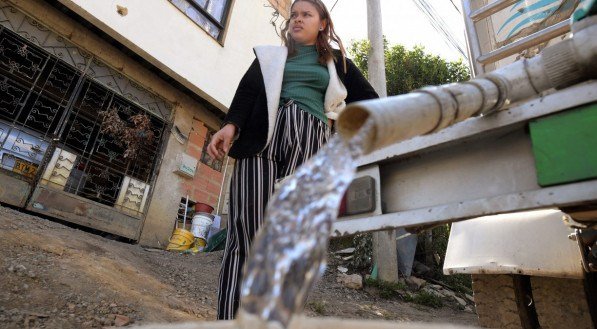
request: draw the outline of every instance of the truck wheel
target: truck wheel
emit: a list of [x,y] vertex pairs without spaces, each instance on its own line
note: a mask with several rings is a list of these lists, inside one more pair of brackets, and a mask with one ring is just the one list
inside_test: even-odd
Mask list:
[[523,328],[520,320],[516,298],[514,282],[512,276],[508,275],[478,275],[472,274],[472,283],[476,310],[479,320],[479,325],[483,327],[494,328]]
[[593,322],[591,318],[590,309],[587,300],[583,280],[565,279],[546,277],[532,277],[531,280],[532,291],[539,322],[542,328],[572,328],[576,329],[593,328]]

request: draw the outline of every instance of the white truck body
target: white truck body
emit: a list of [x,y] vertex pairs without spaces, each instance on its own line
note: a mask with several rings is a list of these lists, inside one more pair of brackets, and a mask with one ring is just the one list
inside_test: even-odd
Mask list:
[[[368,186],[368,193],[381,199],[383,211],[340,219],[333,225],[331,235],[340,236],[402,228],[416,232],[445,223],[452,223],[444,266],[445,274],[471,274],[476,310],[481,326],[495,328],[593,328],[597,323],[597,177],[591,169],[596,165],[593,156],[596,135],[592,125],[595,119],[597,99],[597,5],[595,1],[553,0],[462,0],[472,68],[476,78],[468,82],[426,88],[403,95],[349,105],[338,121],[339,133],[348,139],[356,133],[366,120],[374,123],[375,130],[370,136],[369,150],[375,150],[360,160],[360,167],[379,174],[379,181]],[[549,181],[544,179],[547,172],[568,178]],[[537,127],[547,127],[541,138],[537,138]],[[578,164],[583,164],[580,176],[575,168]],[[571,117],[576,121],[562,121]]]
[[[597,102],[597,81],[588,81],[558,91],[552,90],[493,114],[469,119],[435,133],[417,137],[385,147],[360,158],[359,167],[380,172],[375,194],[385,206],[384,213],[378,212],[345,218],[335,223],[331,235],[338,236],[394,228],[411,228],[424,227],[483,216],[474,221],[494,223],[496,219],[488,215],[517,212],[514,216],[517,220],[502,220],[499,224],[505,228],[496,232],[491,224],[475,226],[475,230],[470,230],[470,223],[453,223],[453,230],[458,233],[458,241],[452,241],[456,236],[450,238],[444,272],[449,273],[463,272],[470,273],[512,273],[512,266],[526,274],[566,277],[579,276],[581,272],[571,270],[570,262],[581,264],[581,251],[567,248],[575,243],[566,237],[572,232],[564,224],[551,227],[549,233],[562,238],[550,240],[555,249],[568,250],[567,258],[560,257],[547,263],[528,261],[535,255],[546,253],[540,243],[525,244],[526,253],[512,252],[519,249],[520,235],[510,233],[522,230],[521,222],[538,220],[533,214],[520,211],[537,209],[580,206],[597,201],[597,179],[545,187],[541,187],[537,182],[536,166],[527,125],[529,121],[582,105]],[[504,53],[503,49],[524,41],[512,37],[518,33],[544,33],[533,18],[539,17],[537,10],[542,9],[544,14],[554,15],[563,11],[568,17],[574,8],[560,0],[546,1],[472,1],[464,0],[463,4],[473,71],[479,74],[515,61],[521,55]],[[463,241],[477,241],[478,236],[490,236],[504,245],[502,258],[494,255],[501,251],[474,245],[479,257],[470,258],[472,247]],[[539,48],[555,43],[568,36],[569,27],[561,30],[556,38],[553,34],[528,36],[542,42]],[[565,17],[556,18],[555,25],[569,25]],[[492,64],[479,65],[482,56],[491,58]],[[520,233],[532,237],[533,231]]]
[[573,229],[566,226],[562,219],[565,214],[558,210],[549,209],[498,215],[486,216],[456,223],[451,228],[448,250],[444,263],[444,270],[449,274],[463,273],[468,274],[522,274],[527,275],[582,279],[584,274],[577,243],[569,239],[568,235],[573,233]]

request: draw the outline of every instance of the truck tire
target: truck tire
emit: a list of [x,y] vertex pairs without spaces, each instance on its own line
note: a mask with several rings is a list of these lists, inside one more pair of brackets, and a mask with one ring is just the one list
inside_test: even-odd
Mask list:
[[589,306],[587,300],[583,280],[553,278],[549,277],[531,277],[531,283],[538,320],[542,328],[573,328],[575,329],[594,328]]
[[511,275],[494,275],[490,274],[484,275],[478,275],[472,274],[472,285],[476,310],[479,320],[479,325],[483,327],[494,328],[502,328],[515,329],[522,328],[521,321],[519,316],[514,283]]

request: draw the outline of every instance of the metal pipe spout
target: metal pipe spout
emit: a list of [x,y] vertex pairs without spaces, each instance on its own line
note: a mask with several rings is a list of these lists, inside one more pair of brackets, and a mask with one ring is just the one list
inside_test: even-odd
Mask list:
[[572,26],[574,37],[547,48],[542,53],[530,59],[524,59],[466,82],[424,88],[407,94],[385,98],[352,103],[341,114],[337,123],[337,130],[341,137],[348,141],[359,131],[366,121],[372,121],[373,129],[369,142],[365,147],[365,154],[389,145],[409,139],[416,136],[433,133],[471,117],[489,114],[509,107],[513,103],[528,99],[552,88],[563,88],[597,76],[597,17],[590,17]]

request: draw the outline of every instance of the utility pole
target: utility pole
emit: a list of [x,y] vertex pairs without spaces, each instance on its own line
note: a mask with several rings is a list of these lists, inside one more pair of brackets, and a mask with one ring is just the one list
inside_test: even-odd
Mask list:
[[[370,43],[368,62],[368,69],[369,81],[380,97],[387,97],[384,52],[381,10],[380,0],[367,0],[367,6],[368,36]],[[396,230],[389,230],[373,233],[373,258],[378,268],[378,278],[383,281],[394,282],[398,282],[398,272],[396,242]]]
[[369,80],[371,84],[378,93],[380,97],[387,97],[385,67],[382,22],[380,0],[367,0],[367,7],[368,37],[370,44],[368,63],[368,68]]

